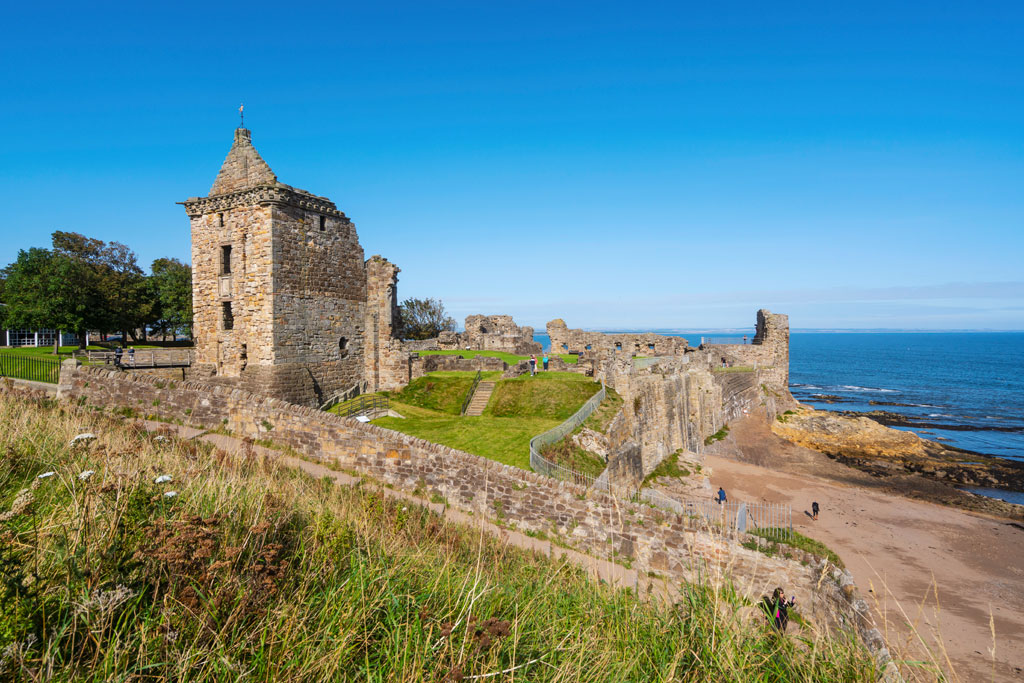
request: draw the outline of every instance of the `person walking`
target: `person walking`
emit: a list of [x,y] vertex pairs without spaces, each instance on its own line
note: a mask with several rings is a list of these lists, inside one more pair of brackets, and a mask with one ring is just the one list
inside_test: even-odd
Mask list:
[[120,368],[123,354],[123,349],[119,346],[114,349],[114,363],[115,367]]
[[548,371],[549,365],[549,358],[547,354],[546,353],[543,357],[543,367],[544,371]]
[[722,504],[727,502],[727,497],[724,488],[720,487],[717,493],[718,499],[717,497],[718,504]]
[[531,376],[534,376],[536,371],[536,365],[537,361],[535,355],[531,355],[529,362],[530,368],[530,372]]
[[128,359],[130,368],[135,366],[135,351],[134,347],[129,347],[128,352]]
[[812,519],[817,521],[819,513],[819,505],[816,501],[812,503]]

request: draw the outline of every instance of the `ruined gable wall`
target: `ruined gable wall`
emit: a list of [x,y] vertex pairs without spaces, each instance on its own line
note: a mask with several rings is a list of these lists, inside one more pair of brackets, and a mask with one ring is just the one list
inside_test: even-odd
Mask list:
[[533,339],[534,329],[528,326],[520,327],[515,324],[513,318],[507,315],[472,315],[465,318],[465,330],[460,336],[459,341],[462,348],[499,351],[521,355],[537,354],[542,352],[542,346]]
[[410,355],[401,340],[397,338],[400,318],[397,296],[397,288],[399,267],[378,255],[373,255],[365,264],[365,274],[367,285],[367,301],[366,340],[364,356],[367,391],[372,392],[399,388],[410,382]]
[[681,337],[673,337],[647,333],[638,333],[608,334],[568,328],[564,320],[558,319],[549,322],[546,327],[551,343],[551,349],[553,353],[582,352],[585,356],[593,356],[600,360],[622,357],[628,358],[634,355],[649,356],[659,356],[682,355],[688,347],[688,341]]
[[[363,253],[353,224],[342,215],[323,214],[286,204],[272,206],[274,279],[273,318],[274,373],[273,395],[304,405],[319,404],[335,393],[362,382],[366,301],[366,283],[363,265]],[[320,230],[321,216],[324,220],[324,229]]]
[[761,381],[772,394],[781,399],[789,399],[789,327],[788,316],[784,314],[774,314],[765,309],[760,309],[757,313],[755,337],[750,345],[705,345],[710,353],[724,355],[731,361],[741,364],[756,364]]

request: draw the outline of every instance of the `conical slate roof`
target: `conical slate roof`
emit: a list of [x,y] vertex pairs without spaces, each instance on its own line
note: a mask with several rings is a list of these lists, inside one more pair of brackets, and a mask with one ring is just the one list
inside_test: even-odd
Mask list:
[[210,196],[228,194],[261,185],[274,185],[277,181],[277,177],[252,145],[250,129],[239,128],[235,130],[234,142],[210,190]]

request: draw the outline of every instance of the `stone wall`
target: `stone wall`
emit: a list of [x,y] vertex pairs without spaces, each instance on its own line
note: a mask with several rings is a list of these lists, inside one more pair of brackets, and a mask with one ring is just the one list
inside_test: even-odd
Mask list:
[[365,274],[367,285],[367,320],[366,324],[365,377],[367,392],[396,389],[411,381],[409,355],[402,341],[398,338],[400,318],[397,296],[397,287],[399,268],[379,255],[374,255],[365,263]]
[[728,571],[737,587],[755,600],[779,584],[802,597],[802,607],[814,618],[835,621],[838,607],[835,584],[828,580],[820,590],[817,585],[820,574],[813,566],[766,556],[695,528],[690,519],[618,499],[408,436],[313,409],[227,387],[188,382],[170,382],[156,378],[76,365],[70,360],[62,367],[59,397],[107,408],[131,408],[138,412],[207,428],[225,428],[238,435],[270,439],[303,455],[367,474],[395,488],[442,496],[453,506],[510,525],[527,532],[543,532],[564,544],[596,556],[630,563],[640,571],[657,572],[671,581],[692,580]]
[[543,346],[533,340],[534,330],[530,326],[518,327],[510,315],[472,315],[465,318],[463,333],[442,332],[437,339],[437,348],[447,350],[464,349],[500,351],[518,355],[540,354]]
[[499,358],[483,356],[468,359],[455,355],[437,355],[413,356],[410,362],[410,381],[430,372],[441,371],[505,371],[509,366]]
[[191,375],[308,405],[317,405],[336,394],[357,387],[367,389],[394,388],[408,381],[408,362],[395,336],[397,268],[378,256],[365,263],[354,224],[330,200],[280,183],[252,145],[250,131],[240,127],[208,197],[193,197],[183,203],[191,221],[192,239],[194,328],[196,333],[196,365]]
[[684,354],[689,345],[685,338],[659,335],[651,333],[623,334],[608,334],[568,328],[564,320],[556,319],[547,323],[546,329],[551,341],[551,349],[552,353],[581,352],[586,356],[592,356],[600,360],[637,355],[644,356],[667,356]]
[[743,364],[756,364],[762,381],[773,393],[789,398],[789,329],[788,316],[783,314],[773,314],[764,308],[757,312],[755,335],[750,345],[704,345],[707,349],[725,356],[732,362]]

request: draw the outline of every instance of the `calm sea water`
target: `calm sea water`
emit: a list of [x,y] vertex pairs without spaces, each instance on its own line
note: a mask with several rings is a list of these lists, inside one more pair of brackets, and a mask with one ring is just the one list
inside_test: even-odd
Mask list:
[[[1024,333],[791,333],[790,379],[792,395],[802,402],[824,410],[886,410],[922,420],[935,426],[910,428],[924,437],[970,450],[1024,461]],[[700,334],[684,333],[680,335],[697,341]],[[538,334],[536,340],[548,344],[547,335]],[[834,396],[831,404],[823,397]]]

